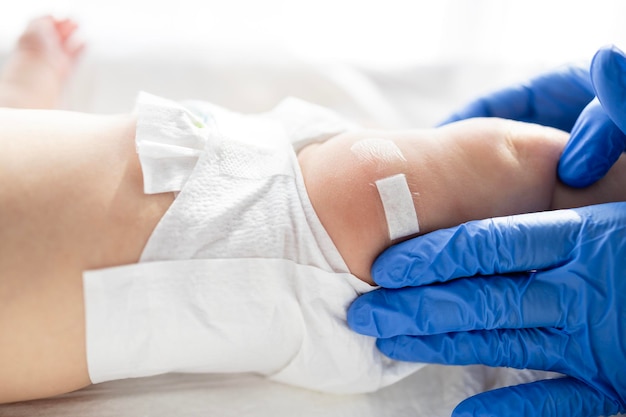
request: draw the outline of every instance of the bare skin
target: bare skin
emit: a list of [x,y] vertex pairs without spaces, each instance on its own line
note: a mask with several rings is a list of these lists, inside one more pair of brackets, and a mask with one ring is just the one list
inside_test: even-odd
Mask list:
[[[569,188],[556,180],[556,168],[560,154],[568,138],[567,132],[537,125],[492,118],[467,120],[439,128],[407,131],[365,131],[343,134],[324,143],[311,145],[300,152],[299,159],[309,196],[320,219],[353,274],[373,285],[369,269],[377,255],[392,244],[400,242],[390,240],[384,212],[374,181],[397,174],[406,175],[422,234],[477,219],[626,200],[626,158],[621,158],[606,177],[591,187],[581,190]],[[380,138],[392,140],[400,149],[405,158],[390,161],[364,160],[350,150],[355,143],[366,138]]]
[[65,82],[84,47],[83,43],[79,41],[73,36],[77,28],[77,24],[69,19],[57,20],[50,16],[46,16],[31,21],[17,41],[16,46],[0,76],[0,106],[19,108],[35,108],[46,109],[53,108],[57,105]]
[[[147,196],[142,193],[142,177],[134,146],[135,121],[132,115],[98,116],[51,110],[21,110],[1,108],[0,116],[0,276],[0,403],[51,396],[90,385],[86,366],[84,312],[82,293],[82,270],[137,262],[147,238],[173,199],[169,194]],[[57,30],[57,42],[42,43],[46,48],[35,50],[21,40],[1,77],[0,105],[38,108],[55,103],[72,61],[77,57],[64,47],[63,22],[43,17],[31,23],[24,36],[35,38],[49,36],[51,30]],[[53,88],[42,88],[51,83]]]
[[[135,121],[132,115],[98,116],[52,110],[21,110],[0,108],[0,296],[0,403],[42,398],[75,390],[90,384],[87,371],[82,274],[86,270],[137,262],[148,237],[173,200],[172,194],[144,195],[142,175],[134,144]],[[554,169],[568,134],[553,129],[496,119],[478,119],[435,129],[393,132],[365,131],[340,135],[322,144],[308,146],[298,156],[311,202],[353,274],[370,283],[369,269],[376,256],[391,243],[375,181],[394,174],[406,174],[423,233],[473,219],[625,199],[626,161],[622,158],[601,184],[582,191],[568,189],[557,183]],[[68,73],[60,69],[76,60],[75,50],[66,44],[73,30],[66,34],[58,20],[46,18],[31,23],[27,32],[36,37],[48,37],[52,27],[55,40],[37,53],[19,43],[14,56],[0,77],[0,106],[40,107],[58,100],[58,89],[30,89],[39,83],[61,85]],[[405,158],[384,162],[358,160],[350,148],[357,140],[373,137],[391,139],[401,150]]]

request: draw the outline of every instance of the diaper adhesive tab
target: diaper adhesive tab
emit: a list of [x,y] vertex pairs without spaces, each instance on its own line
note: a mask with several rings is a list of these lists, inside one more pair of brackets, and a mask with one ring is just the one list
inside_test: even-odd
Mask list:
[[388,177],[375,181],[383,206],[388,227],[390,239],[394,240],[415,234],[419,232],[419,223],[412,197],[406,178],[404,174],[398,174],[393,176]]

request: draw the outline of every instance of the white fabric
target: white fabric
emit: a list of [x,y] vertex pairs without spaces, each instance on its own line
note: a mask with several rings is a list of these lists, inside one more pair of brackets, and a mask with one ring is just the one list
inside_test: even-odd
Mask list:
[[373,288],[351,275],[316,215],[309,201],[294,149],[314,140],[322,140],[350,127],[327,110],[292,99],[267,115],[243,116],[206,103],[192,102],[187,108],[173,102],[143,93],[138,100],[137,148],[142,166],[146,193],[181,191],[150,237],[138,264],[85,272],[84,277],[89,375],[94,382],[175,372],[256,372],[284,383],[327,392],[345,393],[370,392],[395,382],[418,369],[421,365],[391,361],[377,351],[373,338],[357,335],[348,328],[344,318],[350,301]]

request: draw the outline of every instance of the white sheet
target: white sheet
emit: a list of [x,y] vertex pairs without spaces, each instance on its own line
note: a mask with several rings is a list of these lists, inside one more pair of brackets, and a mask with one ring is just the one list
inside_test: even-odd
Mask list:
[[[199,98],[240,111],[262,111],[270,108],[287,95],[297,96],[332,108],[367,125],[390,127],[415,127],[431,125],[465,100],[485,90],[527,75],[537,68],[519,68],[467,66],[443,66],[414,68],[391,72],[382,72],[316,63],[308,63],[282,57],[244,58],[246,54],[209,51],[201,57],[173,51],[159,51],[159,55],[144,53],[140,56],[110,57],[86,55],[66,98],[65,105],[71,109],[109,113],[130,111],[137,91],[141,89],[175,99]],[[296,411],[299,417],[316,416],[334,417],[425,416],[431,417],[448,416],[454,405],[471,394],[498,386],[513,384],[536,378],[536,373],[473,367],[451,367],[429,366],[407,379],[373,394],[339,396],[322,394],[274,383],[253,375],[176,375],[105,383],[53,399],[0,406],[0,416],[68,416],[128,417],[193,416],[292,416]]]
[[174,374],[161,377],[105,383],[56,398],[0,406],[0,416],[23,417],[80,417],[173,417],[209,416],[214,417],[276,417],[297,415],[301,417],[379,417],[383,416],[404,417],[448,417],[454,406],[464,398],[477,392],[497,386],[520,383],[529,379],[528,373],[517,374],[475,366],[465,368],[453,367],[429,366],[400,383],[372,394],[338,396],[313,392],[276,383],[251,375],[186,375]]

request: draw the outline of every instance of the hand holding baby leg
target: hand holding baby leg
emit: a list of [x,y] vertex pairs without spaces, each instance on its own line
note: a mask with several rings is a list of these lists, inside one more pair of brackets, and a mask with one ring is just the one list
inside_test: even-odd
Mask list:
[[468,399],[455,411],[455,415],[518,415],[522,409],[526,415],[569,415],[572,409],[589,416],[608,415],[626,411],[626,381],[623,370],[626,366],[626,352],[623,341],[626,330],[626,240],[626,203],[614,203],[578,209],[548,212],[479,221],[440,231],[392,247],[378,259],[373,269],[374,278],[377,283],[388,288],[363,295],[350,307],[348,320],[352,328],[362,333],[377,337],[379,348],[390,357],[402,360],[462,365],[477,364],[546,370],[564,373],[571,377],[500,390]]

